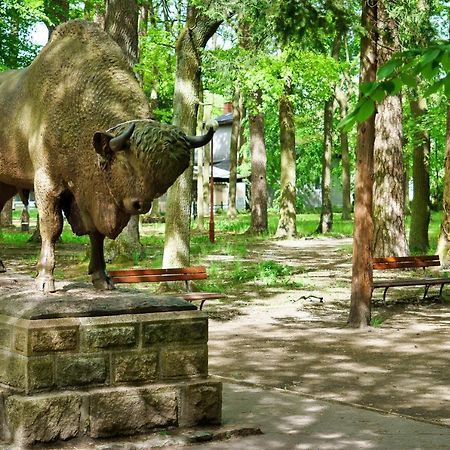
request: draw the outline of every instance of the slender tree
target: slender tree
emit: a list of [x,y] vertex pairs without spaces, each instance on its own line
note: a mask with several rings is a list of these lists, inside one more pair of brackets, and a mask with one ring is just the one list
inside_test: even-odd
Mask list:
[[[369,325],[371,317],[371,301],[373,284],[372,261],[373,228],[372,211],[373,169],[373,151],[375,135],[375,118],[373,113],[367,120],[358,124],[357,135],[357,142],[355,194],[355,201],[352,270],[351,303],[348,321],[348,325],[352,327],[365,327]],[[361,50],[360,83],[375,81],[376,76],[377,64],[377,44],[378,36],[376,31],[378,2],[373,2],[369,0],[364,0],[362,11],[362,26],[366,33],[361,37]]]
[[[322,171],[321,191],[322,195],[321,215],[317,231],[320,233],[326,233],[332,231],[333,217],[331,194],[332,184],[332,161],[333,139],[333,121],[335,94],[333,94],[325,101],[324,108],[324,119],[323,148]],[[342,31],[338,30],[332,46],[332,55],[334,59],[338,60],[342,37]]]
[[237,162],[239,145],[239,141],[241,125],[241,111],[239,105],[241,98],[241,92],[237,83],[236,85],[233,100],[233,118],[231,130],[230,145],[230,177],[229,175],[228,207],[227,216],[232,219],[236,218],[237,214],[236,202],[237,180],[237,169],[238,167]]
[[267,191],[267,179],[266,175],[267,165],[267,160],[264,130],[264,119],[262,111],[262,93],[258,89],[254,94],[254,106],[249,112],[250,149],[251,153],[251,224],[248,232],[253,233],[266,233],[268,230],[268,221],[267,204],[268,200]]
[[[222,21],[217,19],[211,18],[202,10],[190,4],[187,11],[186,23],[177,40],[176,49],[177,62],[174,101],[174,113],[173,124],[180,126],[187,134],[195,134],[199,101],[201,61],[200,55],[206,44],[218,28]],[[179,267],[188,266],[190,262],[190,228],[192,188],[192,165],[183,173],[171,187],[168,192],[163,263],[163,267]]]
[[[136,0],[107,0],[105,20],[105,30],[117,43],[122,49],[131,68],[136,64],[138,55],[138,6]],[[140,242],[139,227],[139,216],[136,215],[131,217],[127,225],[120,235],[114,241],[110,241],[105,247],[106,254],[108,259],[125,258],[131,260],[136,257],[142,257],[143,253],[143,247]]]
[[[374,255],[379,257],[390,256],[406,256],[408,252],[404,219],[405,213],[404,198],[403,134],[402,121],[402,102],[401,95],[397,94],[385,98],[378,106],[375,122],[374,165],[375,178],[374,183],[373,213],[374,221],[374,236],[373,251]],[[397,22],[388,15],[384,1],[378,1],[378,29],[380,33],[377,52],[378,65],[383,66],[400,47]]]
[[296,169],[295,146],[295,127],[293,103],[291,97],[293,90],[291,77],[285,77],[285,84],[284,91],[279,103],[280,141],[281,163],[281,188],[280,217],[277,228],[276,237],[289,239],[297,235],[296,220]]
[[410,102],[411,113],[414,121],[413,148],[413,198],[411,208],[411,223],[409,237],[409,245],[411,250],[422,253],[426,253],[429,247],[428,228],[430,220],[430,178],[428,160],[430,149],[430,139],[429,132],[424,128],[421,119],[427,114],[427,106],[426,101],[422,96],[418,99],[411,99]]

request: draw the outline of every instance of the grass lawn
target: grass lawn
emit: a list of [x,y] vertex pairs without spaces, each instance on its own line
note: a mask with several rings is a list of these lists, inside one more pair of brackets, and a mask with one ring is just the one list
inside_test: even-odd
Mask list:
[[[256,283],[269,287],[297,288],[291,278],[302,268],[258,258],[260,246],[272,238],[276,230],[278,216],[277,212],[269,211],[269,235],[253,236],[245,234],[250,224],[250,213],[242,213],[234,220],[228,219],[225,214],[216,214],[216,243],[210,244],[207,231],[198,232],[194,221],[191,239],[191,265],[205,264],[208,268],[209,279],[198,286],[202,290],[225,292],[231,289],[236,290],[244,289],[247,283]],[[1,230],[0,234],[1,256],[7,265],[20,272],[34,275],[40,244],[27,242],[31,233],[20,232],[20,211],[14,211],[14,228]],[[85,236],[76,236],[70,231],[70,227],[66,222],[61,241],[57,246],[57,263],[55,274],[57,279],[88,280],[87,274],[89,239]],[[144,247],[144,259],[117,263],[111,261],[107,268],[114,269],[136,267],[161,267],[164,242],[164,224],[143,224],[141,230],[141,241]],[[319,214],[312,213],[297,215],[297,228],[300,236],[315,237],[320,236],[315,233],[319,220]],[[342,221],[338,212],[334,216],[333,232],[328,236],[337,237],[348,237],[352,235],[353,221]],[[430,253],[435,253],[440,223],[440,213],[433,213],[429,231],[431,247]],[[351,245],[342,244],[338,250],[351,255]],[[36,210],[31,210],[31,231],[33,231],[36,218]]]

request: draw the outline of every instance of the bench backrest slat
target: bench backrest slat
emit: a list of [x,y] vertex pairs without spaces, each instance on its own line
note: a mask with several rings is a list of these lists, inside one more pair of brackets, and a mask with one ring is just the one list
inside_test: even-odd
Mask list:
[[109,274],[113,282],[118,283],[158,282],[179,281],[200,280],[207,279],[206,267],[201,266],[196,267],[179,268],[163,269],[135,269],[110,271]]
[[414,268],[423,268],[435,266],[440,266],[440,261],[438,255],[428,255],[424,256],[396,257],[377,258],[373,258],[372,263],[373,270],[401,269]]
[[206,273],[206,268],[203,266],[191,266],[193,267],[177,268],[153,269],[137,269],[115,270],[109,271],[109,275],[115,277],[115,276],[132,275],[155,275],[178,274],[191,274]]

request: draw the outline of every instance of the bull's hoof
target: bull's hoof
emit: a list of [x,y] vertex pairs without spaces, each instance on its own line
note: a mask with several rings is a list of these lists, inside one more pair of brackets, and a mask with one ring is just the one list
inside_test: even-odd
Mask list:
[[56,291],[54,280],[55,279],[41,277],[37,277],[35,281],[36,287],[39,291],[43,291],[45,293],[51,293]]
[[111,279],[104,273],[100,274],[96,273],[92,273],[92,282],[95,289],[100,290],[114,290],[115,286]]

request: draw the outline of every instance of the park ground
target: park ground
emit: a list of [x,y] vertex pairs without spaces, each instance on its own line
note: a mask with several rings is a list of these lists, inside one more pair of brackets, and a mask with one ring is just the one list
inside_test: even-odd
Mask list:
[[[221,245],[219,250],[200,251],[195,261],[213,269],[212,281],[207,287],[215,288],[224,280],[227,298],[220,301],[208,301],[203,310],[209,314],[209,344],[210,374],[239,389],[245,388],[250,400],[252,390],[265,389],[268,398],[275,392],[298,396],[298,402],[317,401],[341,407],[347,405],[393,417],[401,416],[413,419],[419,428],[424,423],[434,424],[450,437],[450,288],[444,288],[443,298],[422,300],[422,288],[389,290],[387,305],[381,303],[382,291],[375,292],[373,301],[372,326],[366,329],[352,329],[346,326],[350,301],[351,267],[351,237],[300,237],[294,240],[254,239],[248,241],[244,252]],[[30,274],[30,256],[24,251],[22,259],[14,258],[16,244],[8,244],[4,260],[13,271]],[[58,252],[66,265],[68,274],[77,277],[69,261],[82,261],[77,244],[60,244]],[[433,431],[428,448],[450,448],[450,439],[447,447],[433,445]],[[233,423],[233,411],[227,411],[227,423]],[[401,444],[390,448],[403,448]]]

